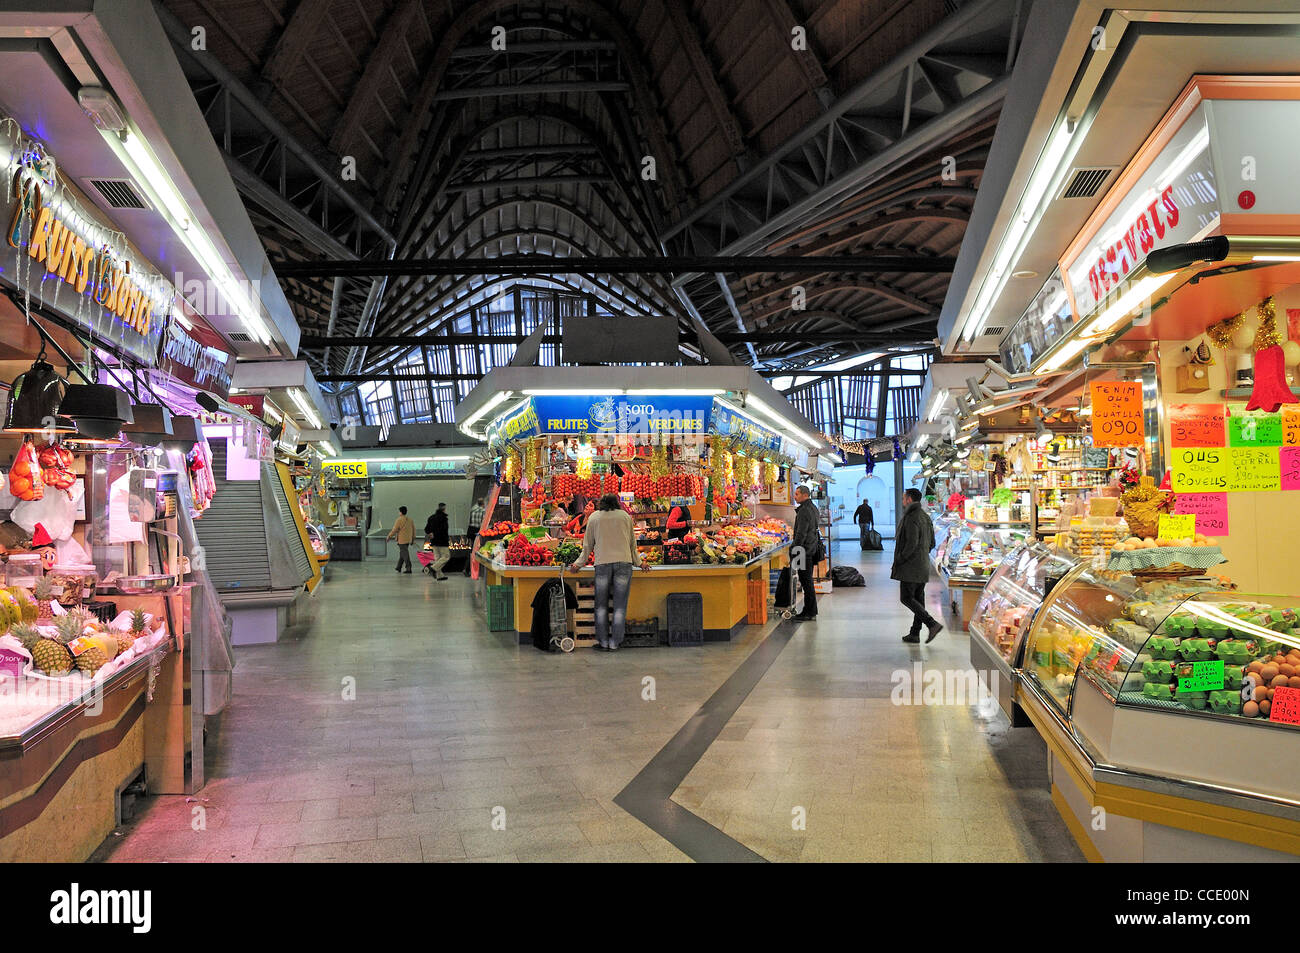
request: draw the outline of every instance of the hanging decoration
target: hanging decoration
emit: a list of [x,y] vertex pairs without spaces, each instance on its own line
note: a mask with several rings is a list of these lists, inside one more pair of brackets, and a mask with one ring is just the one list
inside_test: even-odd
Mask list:
[[875,466],[875,462],[873,456],[869,453],[865,455],[865,473],[869,476],[874,472]]
[[1213,345],[1222,350],[1227,350],[1232,346],[1234,334],[1244,325],[1245,311],[1231,317],[1220,320],[1208,328],[1206,333]]
[[764,476],[762,482],[769,485],[777,481],[777,467],[772,461],[766,461],[764,465]]
[[899,440],[897,436],[892,437],[892,460],[900,460],[903,455]]
[[1276,307],[1274,297],[1270,296],[1256,307],[1261,318],[1253,341],[1254,351],[1254,381],[1250,398],[1246,410],[1262,410],[1269,413],[1277,412],[1283,404],[1298,402],[1286,380],[1285,357],[1276,321]]

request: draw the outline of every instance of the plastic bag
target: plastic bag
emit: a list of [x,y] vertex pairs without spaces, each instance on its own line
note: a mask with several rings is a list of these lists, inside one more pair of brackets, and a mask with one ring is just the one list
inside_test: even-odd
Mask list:
[[37,523],[41,523],[53,541],[66,540],[71,537],[75,523],[79,500],[84,494],[84,483],[79,483],[67,491],[48,491],[41,499],[21,502],[12,509],[11,520],[27,532],[32,534]]

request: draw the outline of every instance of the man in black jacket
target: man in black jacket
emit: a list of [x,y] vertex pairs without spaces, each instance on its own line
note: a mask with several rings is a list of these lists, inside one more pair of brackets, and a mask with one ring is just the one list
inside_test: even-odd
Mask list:
[[860,537],[860,545],[862,550],[867,550],[867,533],[874,524],[874,516],[872,508],[867,500],[863,499],[853,515],[854,522],[859,525]]
[[900,602],[914,614],[909,634],[901,639],[906,643],[918,643],[920,629],[923,624],[928,630],[927,643],[933,640],[944,626],[931,616],[925,606],[925,587],[930,577],[929,554],[934,545],[934,535],[932,522],[922,506],[920,490],[908,487],[903,496],[904,511],[897,528],[891,578],[900,581]]
[[804,594],[803,610],[793,618],[798,621],[811,621],[816,619],[818,610],[813,578],[815,565],[823,557],[821,540],[818,530],[818,510],[807,487],[801,485],[795,488],[795,497],[797,505],[792,540],[791,555],[793,567],[797,571]]
[[426,538],[433,548],[434,560],[429,567],[430,572],[441,582],[449,578],[442,570],[450,558],[449,521],[445,503],[439,503],[436,512],[429,517],[425,528]]

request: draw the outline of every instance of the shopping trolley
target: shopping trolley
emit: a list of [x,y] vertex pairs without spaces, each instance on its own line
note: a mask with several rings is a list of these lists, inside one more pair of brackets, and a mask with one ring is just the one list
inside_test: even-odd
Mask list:
[[565,653],[571,653],[575,647],[575,640],[568,633],[567,601],[565,596],[564,571],[565,567],[561,565],[559,571],[560,587],[552,589],[548,607],[550,635],[550,643],[553,648]]

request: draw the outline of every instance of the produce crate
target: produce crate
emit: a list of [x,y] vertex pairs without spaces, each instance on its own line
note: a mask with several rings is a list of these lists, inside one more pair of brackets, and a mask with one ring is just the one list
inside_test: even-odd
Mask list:
[[651,647],[660,645],[659,634],[659,617],[653,617],[645,620],[630,620],[626,621],[624,639],[620,646],[624,648],[633,647]]
[[667,612],[669,644],[673,646],[690,645],[703,645],[703,601],[701,593],[670,593],[667,597]]
[[766,623],[768,619],[768,606],[769,590],[767,585],[761,580],[748,580],[747,587],[748,604],[747,623],[753,625],[761,625]]
[[487,604],[488,630],[494,632],[514,630],[513,605],[513,585],[487,585]]

